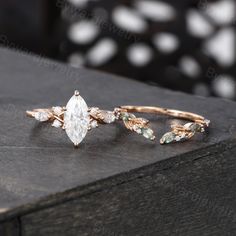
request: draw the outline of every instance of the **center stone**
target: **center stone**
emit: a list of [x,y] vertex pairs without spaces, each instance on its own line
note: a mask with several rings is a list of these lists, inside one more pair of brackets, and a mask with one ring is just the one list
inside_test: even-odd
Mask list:
[[66,110],[64,114],[64,122],[65,130],[68,136],[75,146],[78,146],[87,134],[89,123],[89,118],[88,107],[86,103],[83,98],[79,95],[75,93],[75,94],[69,101],[66,106]]

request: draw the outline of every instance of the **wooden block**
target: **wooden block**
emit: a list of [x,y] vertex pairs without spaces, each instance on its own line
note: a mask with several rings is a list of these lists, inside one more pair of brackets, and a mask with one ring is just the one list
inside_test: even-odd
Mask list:
[[[75,69],[40,58],[0,49],[0,209],[0,223],[19,218],[20,226],[20,235],[79,235],[217,235],[235,235],[235,179],[235,159],[234,161],[236,121],[235,103],[215,98],[203,98],[170,91],[115,76],[82,69]],[[89,133],[78,150],[74,149],[64,132],[46,125],[40,125],[32,119],[25,118],[25,110],[37,107],[49,107],[53,105],[65,105],[75,89],[79,89],[89,106],[98,106],[109,110],[116,106],[129,104],[138,105],[156,105],[199,113],[212,121],[208,134],[199,136],[188,142],[162,146],[157,142],[150,142],[142,137],[129,132],[119,124],[101,127]],[[151,119],[157,138],[169,130],[169,126],[173,120],[165,117],[144,116]]]
[[17,218],[15,218],[15,219],[3,222],[0,223],[0,235],[3,236],[19,236],[20,234],[20,226],[19,222]]

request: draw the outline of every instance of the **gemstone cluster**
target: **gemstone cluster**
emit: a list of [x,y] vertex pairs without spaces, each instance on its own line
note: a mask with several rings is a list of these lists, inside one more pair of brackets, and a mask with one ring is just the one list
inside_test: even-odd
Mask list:
[[126,128],[139,134],[150,140],[154,140],[155,139],[154,132],[148,125],[149,121],[147,119],[141,118],[136,118],[136,116],[134,114],[126,112],[121,112],[120,114],[119,112],[119,117],[124,123],[126,127]]
[[178,142],[190,139],[192,137],[196,134],[194,133],[202,133],[205,131],[204,126],[204,125],[197,123],[189,122],[191,123],[187,123],[184,125],[173,125],[172,127],[172,131],[167,133],[163,135],[160,141],[161,144],[168,144],[174,142]]

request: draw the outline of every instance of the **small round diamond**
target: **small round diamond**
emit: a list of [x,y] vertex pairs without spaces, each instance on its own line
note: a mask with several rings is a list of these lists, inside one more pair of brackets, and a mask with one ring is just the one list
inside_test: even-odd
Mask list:
[[133,128],[136,133],[141,134],[142,134],[142,130],[139,126],[135,125]]
[[203,121],[206,123],[207,127],[210,125],[210,120],[206,119]]
[[61,115],[63,111],[62,107],[56,106],[57,107],[52,107],[52,110],[55,115],[60,116]]
[[91,129],[92,128],[94,128],[98,127],[98,122],[95,120],[93,120],[90,124]]
[[104,117],[103,122],[107,123],[110,124],[108,123],[113,123],[116,119],[116,117],[113,112],[107,111],[106,112],[105,111],[103,115]]
[[48,121],[49,119],[49,114],[46,112],[36,112],[34,116],[36,120],[37,120],[41,122]]
[[53,121],[52,126],[58,128],[62,126],[62,123],[60,121],[56,120],[54,120],[54,123]]
[[179,135],[177,135],[174,140],[178,142],[185,138],[185,135],[183,134]]

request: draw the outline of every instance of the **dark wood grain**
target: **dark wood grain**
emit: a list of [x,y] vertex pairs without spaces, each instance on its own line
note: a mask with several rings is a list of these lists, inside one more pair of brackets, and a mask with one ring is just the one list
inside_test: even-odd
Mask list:
[[15,219],[3,222],[0,223],[0,235],[3,236],[20,236],[20,224],[18,219],[16,217]]
[[[185,205],[185,199],[172,191],[165,195],[165,187],[155,182],[160,174],[170,176],[170,181],[175,180],[189,190],[202,196],[206,193],[207,199],[235,211],[234,201],[229,201],[233,196],[235,167],[233,158],[235,142],[236,124],[235,102],[211,98],[196,97],[180,93],[176,93],[115,76],[82,69],[78,70],[40,58],[0,49],[0,198],[0,223],[19,217],[22,223],[20,233],[24,235],[44,235],[61,235],[67,231],[69,235],[77,235],[77,231],[84,235],[106,235],[107,229],[115,235],[150,235],[160,232],[167,235],[168,224],[172,225],[177,222],[172,235],[183,235],[184,228],[179,226],[179,221],[189,222],[189,231],[203,219],[210,220],[209,216],[203,211],[199,213],[187,198],[189,204]],[[203,115],[213,121],[207,135],[200,135],[189,142],[164,146],[159,145],[158,140],[153,143],[127,131],[120,125],[103,126],[88,134],[78,150],[74,149],[64,132],[46,125],[40,125],[32,119],[25,118],[25,110],[30,108],[66,104],[75,89],[79,89],[89,106],[96,106],[109,109],[119,105],[155,105],[195,112]],[[152,125],[159,139],[168,129],[173,120],[164,117],[156,117],[146,116],[152,120]],[[214,170],[204,167],[212,157],[223,162]],[[213,226],[209,224],[208,231],[202,225],[198,231],[209,236]],[[179,217],[181,206],[189,210],[191,218],[183,211]],[[197,174],[197,168],[194,163],[199,163],[200,175]],[[224,222],[219,226],[223,229],[227,228]],[[212,184],[219,184],[219,188],[212,188]],[[102,221],[104,225],[104,234],[100,227]],[[228,232],[235,232],[232,225]],[[125,224],[123,232],[120,227]],[[164,205],[168,211],[164,213]],[[198,232],[193,230],[193,236]],[[60,224],[65,221],[63,228]],[[93,225],[88,227],[89,222]]]
[[202,158],[186,164],[173,166],[165,170],[158,170],[154,167],[149,167],[147,172],[141,177],[137,178],[132,181],[101,190],[94,193],[85,195],[78,199],[61,204],[23,217],[23,235],[34,236],[36,231],[38,235],[80,235],[84,236],[91,235],[146,235],[150,236],[163,235],[189,235],[193,236],[206,235],[235,235],[236,229],[236,166],[234,154],[236,150],[236,146],[232,148],[213,155],[209,154],[206,158]]

